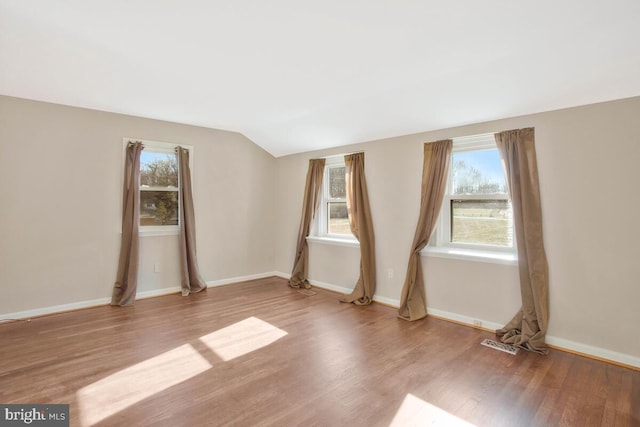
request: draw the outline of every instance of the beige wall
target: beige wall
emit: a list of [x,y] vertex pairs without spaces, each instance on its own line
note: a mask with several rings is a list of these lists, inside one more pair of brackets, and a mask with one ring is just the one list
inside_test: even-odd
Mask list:
[[[276,270],[290,273],[308,159],[357,150],[365,151],[366,172],[376,239],[378,297],[388,300],[399,299],[418,213],[423,142],[531,126],[536,127],[536,140],[541,186],[546,251],[549,259],[551,316],[549,334],[554,342],[561,345],[568,340],[587,351],[592,347],[635,357],[640,361],[640,340],[636,339],[640,316],[640,264],[638,260],[640,236],[640,200],[637,196],[640,182],[640,97],[618,101],[364,143],[346,147],[279,158],[277,187],[280,211],[276,244]],[[518,309],[520,299],[516,267],[423,256],[428,304],[431,310],[482,321],[488,324],[504,324]],[[310,279],[352,289],[357,276],[358,249],[311,243]],[[394,270],[394,278],[388,278],[388,269]]]
[[[572,348],[615,359],[615,354],[629,355],[640,367],[640,348],[636,328],[640,323],[640,263],[638,259],[640,236],[638,186],[640,182],[640,98],[630,99],[364,143],[275,159],[240,134],[0,96],[0,315],[109,297],[115,275],[119,244],[123,136],[193,145],[195,152],[193,176],[198,237],[198,257],[204,279],[212,281],[277,271],[289,274],[293,259],[308,158],[359,150],[366,152],[366,172],[377,244],[378,297],[387,301],[398,301],[418,213],[423,142],[529,126],[535,126],[543,208],[545,240],[550,269],[551,320],[549,334],[556,344],[574,343]],[[488,325],[505,323],[519,307],[517,269],[509,266],[423,256],[429,310],[484,322]],[[177,238],[171,236],[142,238],[141,249],[140,291],[151,291],[178,286]],[[311,244],[311,280],[350,289],[357,278],[359,249]],[[160,274],[152,271],[156,261],[162,266]]]
[[[109,297],[116,274],[120,237],[123,159],[123,137],[189,144],[194,147],[193,180],[199,265],[204,279],[210,281],[270,272],[274,264],[273,244],[275,159],[241,134],[0,96],[0,284],[2,291],[0,314],[63,305]],[[140,274],[139,291],[150,291],[179,286],[177,254],[177,236],[141,237]],[[161,272],[154,273],[154,263],[159,263]]]

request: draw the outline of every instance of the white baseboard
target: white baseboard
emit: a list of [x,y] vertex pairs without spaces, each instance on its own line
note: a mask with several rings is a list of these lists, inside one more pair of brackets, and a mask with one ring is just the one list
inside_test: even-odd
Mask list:
[[[549,335],[545,337],[546,343],[558,349],[580,354],[590,357],[633,367],[640,368],[640,357],[622,353],[577,342]],[[477,319],[455,313],[448,312],[431,308],[427,308],[427,312],[432,315],[474,327],[478,327],[491,330],[501,329],[504,325],[493,322]]]
[[[546,335],[546,342],[550,345],[562,350],[580,354],[602,360],[637,368],[640,368],[640,357],[635,356],[568,340],[567,339]],[[491,330],[501,329],[504,325],[481,319],[477,319],[472,317],[428,307],[427,313],[434,316],[460,323],[473,327]],[[309,279],[309,283],[317,287],[346,294],[350,293],[352,289],[347,288],[315,280]],[[399,307],[399,300],[380,296],[374,295],[374,300],[395,307]],[[289,279],[291,275],[276,271],[275,275],[282,278]]]
[[4,321],[26,319],[39,316],[80,309],[105,305],[111,303],[111,298],[105,298],[82,301],[66,304],[33,309],[12,313],[0,314],[0,322]]
[[313,286],[320,288],[343,294],[350,294],[352,291],[352,289],[324,282],[311,279],[309,279],[309,283]]
[[[67,304],[38,308],[17,312],[4,314],[0,314],[0,322],[4,321],[26,319],[51,314],[99,306],[108,305],[111,301],[111,297],[104,297],[104,298],[82,301]],[[171,294],[180,292],[181,287],[171,287],[167,288],[136,292],[136,300]]]
[[474,318],[468,316],[427,307],[427,313],[434,316],[471,326],[486,329],[495,330],[501,328],[503,325],[488,321]]
[[[309,283],[313,286],[324,289],[344,294],[350,294],[353,289],[335,285],[328,283],[312,279],[308,279]],[[374,295],[372,300],[397,308],[399,307],[399,300],[395,299]],[[280,277],[284,279],[290,279],[291,275],[281,272],[274,272],[273,275]]]
[[[136,300],[172,294],[181,292],[181,286],[174,286],[174,287],[145,291],[137,292],[136,296]],[[110,302],[110,298],[109,300],[108,302]]]
[[546,343],[557,348],[593,357],[607,361],[617,362],[616,363],[633,367],[640,368],[640,357],[635,356],[589,345],[572,341],[562,338],[546,335]]
[[[547,335],[546,342],[550,345],[560,349],[636,368],[640,368],[640,357],[593,346],[553,336]],[[33,309],[12,313],[0,314],[0,322],[12,320],[26,319],[44,315],[110,304],[111,298],[106,297],[54,306]],[[501,328],[503,325],[488,321],[428,307],[427,310],[428,314],[474,327],[480,327],[486,329],[495,330]],[[206,282],[208,286],[214,287],[274,276],[289,280],[290,274],[276,271],[211,281]],[[180,292],[180,286],[138,292],[135,299],[141,299],[176,293]],[[309,283],[316,287],[344,294],[350,294],[352,289],[310,279]],[[373,300],[397,308],[400,300],[374,295]]]
[[400,300],[398,299],[394,299],[381,296],[377,295],[374,295],[373,300],[392,307],[398,309],[400,305]]
[[222,286],[235,283],[264,278],[276,276],[280,276],[278,272],[272,272],[268,272],[250,275],[236,277],[211,281],[206,282],[207,286],[212,287]]
[[[106,305],[111,302],[111,297],[105,297],[96,299],[76,302],[67,304],[45,307],[4,314],[0,314],[0,322],[12,320],[28,319],[34,317],[74,310]],[[276,272],[268,272],[259,274],[244,276],[206,282],[208,286],[213,287],[239,282],[256,279],[274,276]],[[136,296],[136,300],[177,293],[181,291],[180,285],[171,287],[137,292]]]

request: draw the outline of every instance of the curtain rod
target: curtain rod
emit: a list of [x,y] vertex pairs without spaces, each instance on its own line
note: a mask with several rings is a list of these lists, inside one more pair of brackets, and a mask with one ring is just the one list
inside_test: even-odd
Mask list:
[[348,155],[363,153],[364,155],[364,151],[362,149],[361,151],[357,151],[344,153],[320,157],[322,159],[327,159],[335,157],[342,157]]
[[[126,145],[133,145],[137,143],[143,144],[142,145],[144,148],[145,146],[145,145],[143,141],[137,140],[128,140],[128,144]],[[172,144],[170,145],[175,145],[173,149],[173,151],[177,152],[177,148],[181,148],[189,152],[190,152],[190,149],[182,146],[178,144]]]

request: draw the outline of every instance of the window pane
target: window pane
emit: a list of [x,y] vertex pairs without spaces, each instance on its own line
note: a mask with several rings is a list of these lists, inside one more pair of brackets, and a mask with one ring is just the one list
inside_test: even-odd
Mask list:
[[140,191],[140,226],[178,225],[178,191]]
[[451,242],[466,243],[511,247],[513,243],[513,228],[511,203],[506,200],[451,200]]
[[452,154],[452,166],[453,194],[494,194],[498,193],[505,194],[507,192],[505,179],[500,157],[497,149],[491,149],[487,150],[483,150],[463,152],[456,152]]
[[346,198],[345,187],[345,167],[334,167],[329,169],[329,198]]
[[177,158],[176,154],[161,153],[151,151],[143,150],[141,154],[140,173],[140,185],[143,187],[178,187],[178,173]]
[[352,235],[348,219],[347,207],[346,202],[329,202],[327,207],[328,215],[328,234],[337,234]]

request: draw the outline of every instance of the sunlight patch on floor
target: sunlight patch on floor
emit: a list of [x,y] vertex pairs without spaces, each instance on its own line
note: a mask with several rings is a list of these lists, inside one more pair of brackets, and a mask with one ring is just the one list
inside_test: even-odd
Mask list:
[[251,317],[199,338],[201,342],[209,348],[225,362],[244,355],[268,345],[287,335],[287,332],[255,317]]
[[389,427],[425,426],[441,427],[475,427],[474,425],[463,420],[450,413],[415,396],[409,393],[406,396]]
[[186,344],[152,358],[122,370],[85,387],[77,391],[81,422],[84,427],[89,427],[143,400],[172,386],[187,380],[209,369],[212,365],[189,344]]

